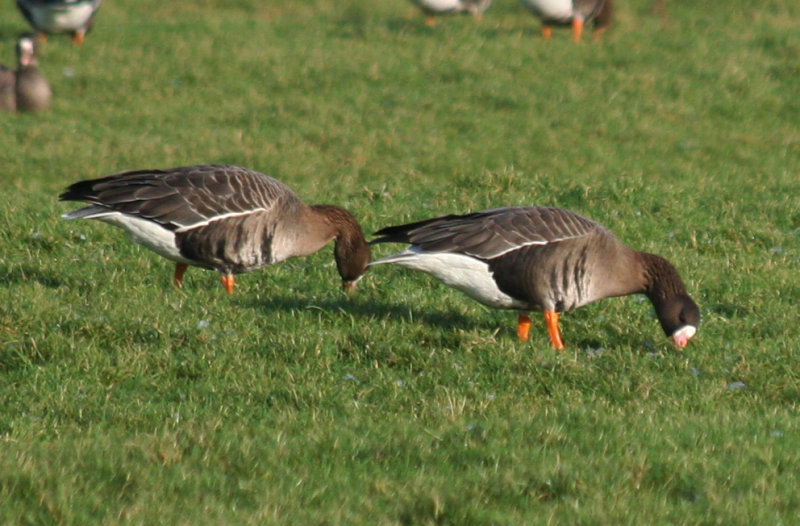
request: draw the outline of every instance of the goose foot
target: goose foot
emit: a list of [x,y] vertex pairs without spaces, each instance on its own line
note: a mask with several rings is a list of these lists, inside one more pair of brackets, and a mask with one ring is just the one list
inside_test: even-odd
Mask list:
[[531,319],[527,315],[523,314],[519,314],[517,332],[519,342],[526,342],[529,338],[529,333],[531,325]]
[[552,346],[559,351],[565,348],[558,325],[559,316],[557,312],[553,311],[545,311],[544,314],[545,321]]
[[572,22],[572,33],[573,41],[580,42],[583,30],[584,24],[583,19],[575,17]]
[[188,267],[188,265],[181,263],[177,263],[176,266],[174,276],[173,283],[176,288],[182,288],[183,277]]
[[223,275],[221,279],[223,285],[225,289],[228,294],[232,294],[234,290],[234,276],[229,274],[230,275]]

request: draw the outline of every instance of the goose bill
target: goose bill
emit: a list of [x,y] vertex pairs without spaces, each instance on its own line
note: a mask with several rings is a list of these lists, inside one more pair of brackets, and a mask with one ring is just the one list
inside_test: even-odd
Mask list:
[[674,342],[676,346],[681,348],[686,347],[689,341],[694,335],[697,329],[693,326],[684,326],[676,331],[672,336]]

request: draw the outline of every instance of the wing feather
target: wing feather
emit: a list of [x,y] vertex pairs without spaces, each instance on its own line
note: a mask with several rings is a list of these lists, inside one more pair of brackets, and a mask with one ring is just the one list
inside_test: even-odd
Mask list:
[[393,242],[406,242],[427,252],[440,252],[461,253],[484,259],[492,259],[514,250],[531,245],[544,245],[584,236],[601,228],[597,223],[567,210],[555,208],[531,206],[500,208],[458,216],[450,215],[409,224],[389,227],[376,232],[377,237],[372,243]]
[[268,212],[280,206],[291,206],[301,201],[291,189],[279,181],[266,175],[240,167],[228,165],[200,165],[175,168],[167,170],[141,170],[118,173],[99,179],[78,182],[72,185],[60,196],[61,200],[81,201],[119,212],[155,221],[171,230],[186,229],[206,224],[233,215],[245,215],[258,212]]

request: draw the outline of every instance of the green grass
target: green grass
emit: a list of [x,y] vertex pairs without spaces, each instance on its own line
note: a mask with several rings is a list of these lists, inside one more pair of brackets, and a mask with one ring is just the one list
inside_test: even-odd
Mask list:
[[[573,45],[562,30],[547,44],[538,37],[539,24],[512,0],[496,0],[480,24],[467,17],[447,17],[431,30],[410,2],[308,1],[256,2],[117,0],[105,4],[82,50],[73,48],[66,37],[50,38],[41,62],[54,90],[53,108],[43,114],[0,117],[0,524],[794,524],[800,514],[800,371],[797,314],[800,262],[800,4],[790,0],[741,1],[722,8],[675,0],[654,14],[648,0],[619,2],[617,24],[602,43]],[[58,193],[71,182],[135,168],[159,168],[203,162],[238,163],[281,178],[309,202],[332,202],[352,209],[368,232],[403,221],[498,206],[534,203],[567,207],[602,222],[635,248],[662,254],[676,264],[703,313],[701,330],[684,352],[675,352],[642,298],[610,299],[562,316],[567,352],[552,351],[539,322],[528,345],[515,342],[515,314],[489,310],[425,276],[389,267],[374,268],[351,299],[342,297],[330,250],[239,277],[235,295],[226,296],[215,273],[191,268],[182,291],[170,287],[172,264],[130,242],[120,230],[90,222],[62,222]],[[0,63],[12,63],[14,35],[26,28],[10,1],[0,6]],[[378,246],[376,257],[400,247]]]

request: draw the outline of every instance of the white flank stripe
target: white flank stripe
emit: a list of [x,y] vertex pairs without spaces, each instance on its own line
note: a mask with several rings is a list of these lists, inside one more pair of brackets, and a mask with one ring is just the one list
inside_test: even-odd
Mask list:
[[214,222],[229,218],[250,215],[262,211],[266,211],[265,207],[240,212],[232,212],[215,216],[206,220],[189,225],[181,225],[176,231],[176,233],[180,233],[197,228],[209,225]]
[[506,249],[488,254],[475,254],[473,255],[487,259],[492,259],[527,246],[536,245],[545,245],[561,241],[572,238],[568,237],[565,237],[563,238],[559,238],[551,241],[543,240],[537,240],[509,245]]

